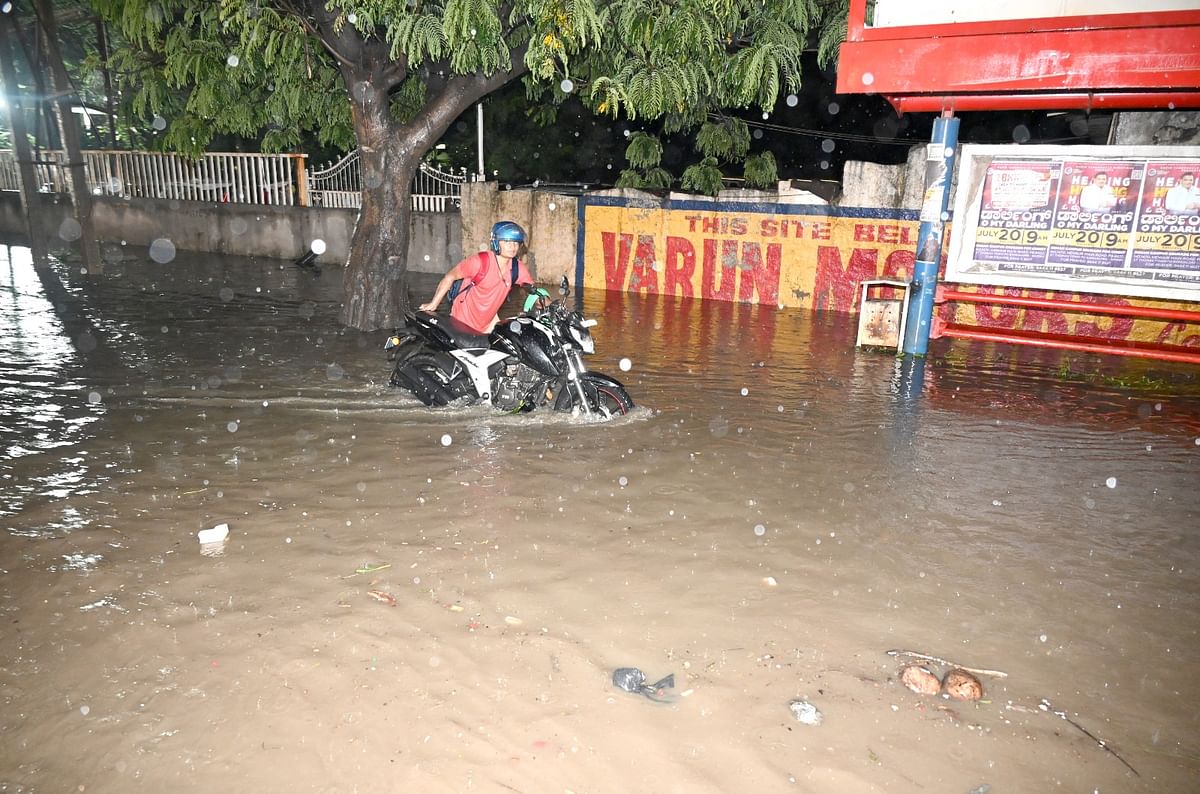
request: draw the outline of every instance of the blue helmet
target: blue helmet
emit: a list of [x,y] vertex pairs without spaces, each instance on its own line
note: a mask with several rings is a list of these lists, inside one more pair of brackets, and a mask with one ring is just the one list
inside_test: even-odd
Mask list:
[[493,225],[491,232],[490,245],[493,252],[499,252],[499,241],[514,241],[521,244],[525,244],[526,238],[524,230],[517,223],[510,221],[501,221]]

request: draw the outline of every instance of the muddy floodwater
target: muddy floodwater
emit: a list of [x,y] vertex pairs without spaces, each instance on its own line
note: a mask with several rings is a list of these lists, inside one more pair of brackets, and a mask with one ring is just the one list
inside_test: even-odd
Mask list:
[[[992,792],[1196,792],[1200,774],[1200,369],[939,341],[922,368],[854,347],[854,321],[846,316],[597,292],[582,295],[584,312],[599,319],[593,368],[623,379],[639,408],[606,426],[563,415],[502,416],[476,406],[431,410],[389,388],[382,333],[347,332],[337,324],[340,270],[316,274],[288,263],[180,254],[166,265],[116,252],[100,281],[59,264],[60,287],[36,275],[26,248],[0,248],[0,792]],[[982,670],[979,703],[913,693],[899,683],[899,649]],[[613,687],[613,670],[630,667],[675,683],[653,699]],[[225,545],[202,550],[196,532],[226,523]]]

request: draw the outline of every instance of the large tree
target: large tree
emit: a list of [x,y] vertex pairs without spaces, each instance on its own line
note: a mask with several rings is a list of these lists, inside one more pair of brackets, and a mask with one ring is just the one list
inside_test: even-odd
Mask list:
[[[412,179],[423,157],[464,110],[513,80],[525,78],[529,99],[549,114],[571,93],[601,116],[665,120],[671,130],[710,125],[710,112],[728,107],[772,107],[782,89],[799,89],[801,53],[809,30],[832,5],[824,0],[339,0],[88,0],[121,31],[131,46],[119,53],[114,65],[137,90],[130,107],[147,123],[164,126],[164,144],[181,151],[202,151],[215,133],[262,135],[264,148],[288,149],[312,131],[324,142],[359,147],[364,197],[344,274],[344,323],[365,330],[396,326],[408,308],[406,269]],[[713,130],[706,137],[726,144],[731,131]]]

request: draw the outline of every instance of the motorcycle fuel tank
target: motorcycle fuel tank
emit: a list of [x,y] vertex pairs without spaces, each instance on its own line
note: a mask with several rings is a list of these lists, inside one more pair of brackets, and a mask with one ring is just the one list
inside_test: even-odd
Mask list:
[[520,318],[498,325],[494,332],[520,353],[521,360],[544,375],[553,376],[561,375],[559,369],[554,363],[550,355],[553,344],[549,337],[549,331],[535,322],[524,318]]

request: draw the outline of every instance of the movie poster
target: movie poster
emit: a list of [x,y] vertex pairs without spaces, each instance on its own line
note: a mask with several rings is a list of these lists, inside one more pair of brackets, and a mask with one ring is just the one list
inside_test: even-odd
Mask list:
[[946,280],[1018,288],[1087,292],[1200,301],[1200,147],[1147,147],[963,146]]

